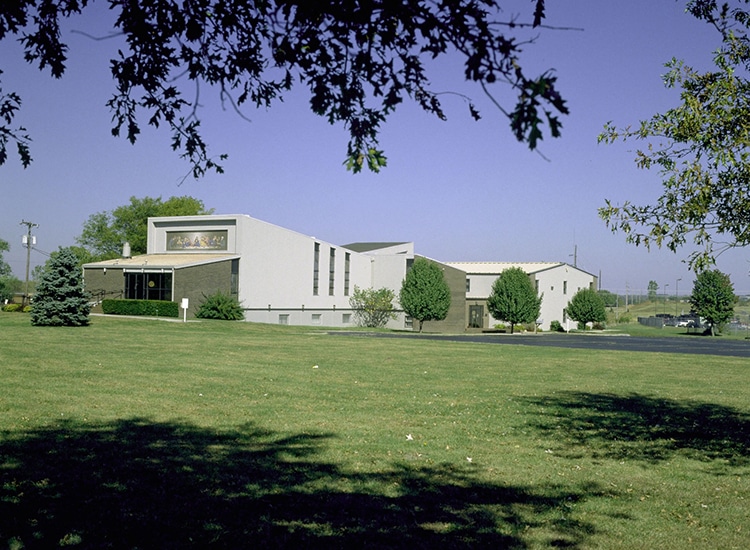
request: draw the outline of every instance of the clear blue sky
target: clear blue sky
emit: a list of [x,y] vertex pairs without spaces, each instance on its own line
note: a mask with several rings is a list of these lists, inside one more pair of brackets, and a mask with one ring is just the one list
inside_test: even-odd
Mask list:
[[[3,90],[20,92],[25,104],[16,121],[32,133],[34,163],[25,171],[14,157],[0,168],[0,237],[12,244],[5,257],[19,278],[24,276],[26,253],[21,244],[23,219],[40,224],[34,231],[39,249],[48,252],[73,244],[89,215],[127,204],[130,197],[191,195],[220,214],[243,213],[337,244],[359,241],[414,241],[418,253],[443,261],[573,261],[576,249],[578,266],[601,277],[603,288],[623,293],[645,291],[650,279],[658,282],[661,291],[688,293],[695,277],[682,262],[689,252],[650,251],[627,244],[623,235],[610,233],[596,213],[606,200],[643,202],[655,199],[661,190],[658,174],[635,169],[631,144],[597,145],[596,138],[607,120],[626,126],[677,104],[677,94],[662,87],[663,64],[675,55],[699,67],[707,67],[719,39],[713,30],[684,13],[684,0],[555,0],[547,2],[548,25],[584,28],[580,31],[541,31],[536,44],[527,46],[523,61],[528,68],[555,69],[572,114],[564,119],[563,138],[542,142],[543,157],[513,139],[506,120],[475,87],[463,81],[461,64],[447,61],[433,67],[433,89],[461,92],[474,98],[484,117],[478,123],[470,119],[465,103],[455,96],[443,96],[449,121],[439,121],[407,103],[389,120],[380,138],[390,163],[381,174],[352,175],[343,168],[346,132],[309,112],[304,93],[293,94],[269,111],[246,110],[250,123],[221,107],[217,93],[205,88],[201,96],[204,131],[214,154],[229,153],[225,173],[179,183],[189,167],[170,150],[168,133],[146,130],[135,146],[110,136],[110,114],[104,104],[113,90],[107,66],[117,42],[93,40],[68,31],[72,28],[102,36],[103,5],[71,24],[64,34],[71,48],[67,74],[58,82],[24,63],[18,47],[7,40],[0,45]],[[750,294],[748,249],[728,252],[719,258],[717,268],[730,274],[738,293]],[[511,4],[528,13],[532,2],[519,0]],[[32,266],[45,262],[45,256],[32,250]],[[497,98],[513,101],[508,91],[498,86]]]

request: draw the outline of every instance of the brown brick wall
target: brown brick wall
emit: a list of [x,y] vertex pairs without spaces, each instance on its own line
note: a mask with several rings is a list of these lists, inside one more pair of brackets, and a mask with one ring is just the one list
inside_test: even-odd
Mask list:
[[[109,267],[105,270],[101,268],[87,269],[84,270],[84,289],[91,294],[92,299],[98,302],[102,299],[114,299],[123,298],[124,288],[124,278],[122,268],[113,268]],[[101,306],[98,304],[91,310],[97,313],[101,313]]]
[[220,291],[225,294],[229,294],[231,290],[231,260],[175,270],[174,281],[174,292],[173,301],[180,303],[183,298],[189,298],[188,316],[193,316],[204,299],[204,295],[208,296]]
[[[188,316],[193,316],[204,299],[204,295],[210,295],[220,291],[228,295],[231,290],[231,260],[174,270],[173,278],[174,294],[171,300],[179,304],[183,298],[189,298]],[[85,290],[92,294],[92,298],[98,301],[102,296],[107,299],[124,297],[124,282],[123,269],[107,267],[106,271],[101,268],[91,268],[84,271]],[[96,306],[92,311],[101,312],[100,306]]]
[[[436,332],[451,333],[464,332],[466,328],[466,273],[458,269],[442,264],[438,263],[443,270],[446,281],[451,291],[451,304],[447,315],[445,319],[441,321],[427,321],[423,323],[423,332]],[[418,322],[414,322],[414,330],[418,330]]]

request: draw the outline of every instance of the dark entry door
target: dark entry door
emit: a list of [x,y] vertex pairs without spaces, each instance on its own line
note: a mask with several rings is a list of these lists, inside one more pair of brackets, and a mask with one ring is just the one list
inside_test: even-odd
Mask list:
[[484,308],[482,305],[469,305],[469,328],[483,328]]

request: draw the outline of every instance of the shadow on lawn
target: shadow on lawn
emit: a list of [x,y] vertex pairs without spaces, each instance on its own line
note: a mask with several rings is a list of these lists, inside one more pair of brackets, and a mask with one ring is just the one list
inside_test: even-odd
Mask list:
[[636,394],[626,395],[565,392],[557,395],[531,400],[544,410],[536,427],[559,441],[567,441],[573,445],[586,447],[596,456],[657,461],[666,460],[678,453],[693,459],[704,461],[720,460],[731,466],[750,466],[750,415],[730,407],[696,401],[679,401]]
[[546,546],[576,547],[595,531],[591,524],[575,520],[573,510],[576,503],[602,494],[596,487],[585,487],[578,492],[556,486],[509,487],[478,482],[468,469],[392,467],[391,471],[365,474],[342,471],[338,466],[313,460],[328,436],[307,434],[287,437],[249,427],[222,433],[190,425],[134,419],[99,425],[66,423],[21,434],[0,432],[0,547],[21,548],[72,546],[79,548],[244,548],[257,547],[402,548],[526,548],[531,533]]

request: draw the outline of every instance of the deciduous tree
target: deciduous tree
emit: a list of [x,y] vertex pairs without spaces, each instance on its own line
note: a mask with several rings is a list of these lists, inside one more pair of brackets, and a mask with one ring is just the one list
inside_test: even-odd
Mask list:
[[538,296],[528,275],[522,268],[509,268],[504,270],[494,282],[487,303],[488,309],[494,318],[511,324],[511,333],[513,333],[515,325],[535,322],[539,315],[543,296]]
[[690,240],[699,248],[688,257],[689,265],[698,272],[714,263],[716,255],[730,247],[745,246],[750,243],[750,123],[750,82],[747,71],[750,66],[750,41],[747,34],[750,12],[740,7],[748,4],[747,0],[719,3],[714,0],[694,0],[687,3],[693,15],[710,23],[720,32],[721,46],[715,53],[713,70],[701,72],[674,58],[668,64],[664,82],[667,87],[681,89],[681,103],[661,114],[657,114],[633,128],[618,128],[609,122],[598,140],[608,143],[633,139],[644,144],[635,153],[638,168],[659,170],[662,180],[662,191],[655,203],[639,205],[626,201],[620,206],[608,201],[599,213],[612,230],[625,232],[628,241],[637,245],[665,247],[675,252]]
[[146,197],[139,199],[135,197],[130,197],[130,204],[118,207],[110,212],[101,212],[91,215],[85,224],[81,235],[75,241],[92,255],[92,260],[100,260],[114,258],[120,256],[124,242],[128,242],[134,255],[147,253],[147,221],[149,217],[198,215],[211,214],[214,210],[206,210],[202,201],[188,196],[172,197],[163,202],[161,197],[156,198]]
[[733,317],[734,307],[738,300],[729,276],[717,270],[707,270],[697,274],[690,300],[693,311],[708,322],[712,336],[721,331],[724,325]]
[[393,290],[387,288],[373,289],[374,288],[363,289],[355,286],[354,291],[349,301],[354,315],[354,320],[359,326],[375,328],[380,328],[385,326],[389,320],[397,318],[394,309],[393,302],[395,298],[395,294]]
[[419,257],[414,260],[403,281],[399,296],[399,301],[406,314],[419,322],[419,332],[422,332],[424,321],[437,320],[444,320],[450,308],[451,300],[450,289],[445,279],[442,269],[435,262]]
[[606,321],[606,309],[604,301],[597,291],[589,288],[583,288],[574,295],[567,307],[567,314],[572,319],[585,327],[587,323],[602,323]]
[[[110,65],[116,89],[108,104],[114,115],[112,133],[136,142],[145,117],[147,125],[169,127],[173,148],[191,163],[196,178],[208,170],[222,171],[220,160],[211,156],[200,132],[199,97],[201,83],[217,91],[222,103],[236,109],[248,104],[266,109],[296,85],[307,88],[311,110],[332,123],[341,123],[349,133],[345,166],[356,173],[364,167],[377,172],[387,161],[377,141],[382,124],[404,99],[411,99],[426,111],[445,119],[439,91],[432,90],[426,67],[429,60],[451,54],[463,59],[465,78],[487,93],[494,83],[507,84],[516,95],[515,105],[506,106],[492,98],[509,120],[514,135],[534,149],[547,126],[550,135],[559,136],[561,126],[559,115],[569,112],[556,87],[556,77],[549,71],[530,77],[522,66],[521,51],[534,37],[523,36],[522,29],[543,26],[545,0],[531,0],[527,13],[513,15],[501,0],[402,0],[273,0],[250,2],[243,0],[159,0],[141,1],[107,0],[115,18],[114,29],[101,29],[101,36],[117,37],[118,50]],[[47,0],[0,2],[0,39],[16,37],[23,45],[26,60],[60,78],[65,71],[68,48],[61,38],[61,23],[93,5],[93,0]],[[22,102],[18,94],[0,92],[0,165],[7,156],[6,145],[15,142],[23,165],[31,161],[27,131],[13,122]],[[466,98],[471,116],[480,117],[474,104]]]
[[12,275],[12,271],[10,265],[5,262],[3,258],[3,253],[10,250],[10,246],[8,242],[0,238],[0,306],[7,299],[11,299],[20,281]]
[[82,272],[78,265],[78,258],[69,250],[61,249],[48,265],[36,287],[31,310],[31,324],[38,326],[85,326],[89,324],[89,318],[90,306],[88,297],[83,288]]

